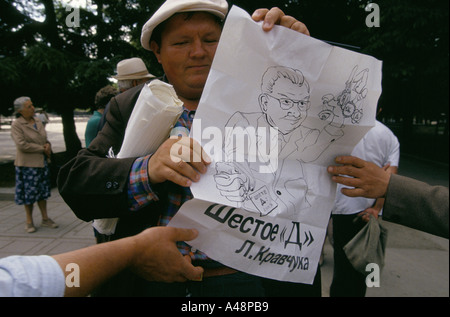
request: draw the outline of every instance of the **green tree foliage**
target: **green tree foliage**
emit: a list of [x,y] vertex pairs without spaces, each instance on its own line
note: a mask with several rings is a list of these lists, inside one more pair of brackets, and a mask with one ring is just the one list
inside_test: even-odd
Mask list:
[[[139,43],[140,30],[150,14],[155,10],[158,4],[152,1],[152,6],[149,1],[91,0],[87,2],[91,4],[87,9],[80,8],[80,19],[78,27],[67,27],[66,18],[74,11],[64,6],[61,1],[43,0],[0,0],[0,40],[5,44],[0,49],[0,69],[8,74],[8,78],[0,79],[2,84],[16,87],[17,79],[32,81],[32,92],[37,90],[53,92],[62,96],[43,100],[49,110],[61,111],[60,107],[89,107],[97,90],[108,84],[107,78],[114,74],[117,62],[124,58],[140,56],[150,64],[154,63],[149,54],[144,52]],[[2,113],[9,107],[17,93],[17,89],[10,89],[11,95],[1,101]],[[61,103],[61,97],[78,95],[82,85],[87,86],[81,90],[84,94]],[[30,91],[23,86],[18,88],[24,93]],[[92,71],[88,70],[88,65],[92,66]],[[87,71],[92,76],[86,76]]]
[[442,0],[419,1],[415,0],[381,0],[376,2],[380,8],[380,28],[358,28],[348,34],[347,38],[362,47],[362,52],[375,56],[384,61],[383,74],[383,110],[395,117],[401,117],[407,121],[414,116],[431,119],[435,119],[442,113],[448,114],[448,100],[449,74],[448,55],[449,23],[448,25],[449,2]]
[[45,0],[0,0],[0,40],[3,44],[0,48],[0,84],[4,91],[3,97],[0,101],[0,112],[5,115],[11,114],[13,100],[19,96],[26,95],[31,97],[36,105],[61,114],[63,122],[66,148],[70,155],[74,155],[82,146],[76,133],[73,112],[74,108],[90,108],[94,101],[95,92],[109,83],[108,78],[114,75],[117,62],[123,59],[138,56],[142,57],[150,69],[155,68],[154,74],[162,74],[159,66],[151,56],[141,48],[139,42],[140,30],[148,18],[163,1],[127,0],[90,0],[88,8],[80,8],[78,26],[71,26],[66,23],[69,16],[75,9],[68,8],[61,1]]

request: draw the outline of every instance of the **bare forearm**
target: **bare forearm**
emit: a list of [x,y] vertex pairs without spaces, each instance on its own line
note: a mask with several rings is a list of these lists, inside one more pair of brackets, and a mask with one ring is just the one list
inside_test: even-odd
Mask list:
[[[94,290],[104,282],[122,270],[128,267],[133,256],[133,241],[131,237],[119,240],[108,243],[95,245],[90,247],[53,256],[60,266],[65,274],[66,278],[79,277],[79,285],[72,286],[66,282],[65,296],[85,296]],[[76,269],[71,269],[67,272],[66,269],[70,263],[76,264]],[[79,268],[78,272],[75,271]]]

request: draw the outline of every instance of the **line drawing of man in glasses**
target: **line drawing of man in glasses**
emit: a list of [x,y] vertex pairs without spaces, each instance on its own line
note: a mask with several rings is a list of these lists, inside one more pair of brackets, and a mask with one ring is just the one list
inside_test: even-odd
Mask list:
[[[303,125],[311,105],[310,100],[310,86],[300,70],[282,66],[271,66],[263,73],[261,85],[261,93],[258,98],[261,111],[252,113],[236,112],[231,116],[225,126],[224,148],[225,158],[223,162],[216,162],[216,173],[214,177],[218,191],[237,207],[266,216],[270,214],[274,216],[284,213],[291,216],[311,206],[315,196],[311,194],[304,172],[304,163],[310,163],[317,159],[329,146],[333,142],[343,136],[343,121],[336,123],[334,118],[343,117],[336,114],[322,130],[307,127]],[[236,151],[243,151],[237,145],[236,138],[246,138],[248,145],[243,147],[244,151],[245,163],[236,159]],[[276,161],[261,158],[267,157],[267,153],[277,153]],[[258,156],[250,150],[256,148]],[[260,173],[263,166],[265,171]],[[278,133],[269,133],[274,130]]]

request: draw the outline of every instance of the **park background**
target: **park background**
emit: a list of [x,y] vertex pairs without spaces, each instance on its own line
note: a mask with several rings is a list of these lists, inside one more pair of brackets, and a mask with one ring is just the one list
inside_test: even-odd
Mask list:
[[[142,26],[164,1],[130,0],[0,0],[0,86],[2,90],[0,101],[0,128],[5,127],[12,122],[13,100],[19,96],[31,96],[35,106],[61,118],[66,151],[55,158],[57,165],[61,165],[76,154],[84,146],[76,130],[75,117],[92,114],[95,93],[101,88],[111,83],[110,79],[115,73],[117,62],[125,58],[142,57],[152,75],[162,75],[162,70],[151,52],[144,50],[139,43]],[[383,91],[378,105],[383,109],[378,119],[386,124],[399,138],[402,153],[448,165],[449,135],[448,123],[449,99],[449,33],[449,2],[445,0],[381,0],[374,2],[379,9],[379,27],[371,27],[366,23],[371,12],[365,9],[372,1],[350,0],[230,0],[230,6],[235,4],[251,13],[257,8],[278,6],[286,13],[304,22],[308,27],[313,38],[343,44],[345,48],[373,56],[383,61]]]

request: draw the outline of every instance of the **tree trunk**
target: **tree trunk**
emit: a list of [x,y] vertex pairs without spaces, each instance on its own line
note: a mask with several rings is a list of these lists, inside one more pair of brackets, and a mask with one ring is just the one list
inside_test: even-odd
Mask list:
[[63,134],[66,147],[66,158],[69,159],[76,156],[78,152],[82,148],[80,140],[76,132],[76,129],[73,109],[66,109],[61,113],[63,128]]

